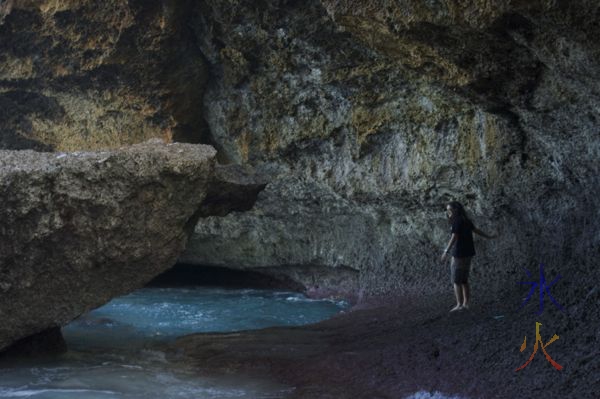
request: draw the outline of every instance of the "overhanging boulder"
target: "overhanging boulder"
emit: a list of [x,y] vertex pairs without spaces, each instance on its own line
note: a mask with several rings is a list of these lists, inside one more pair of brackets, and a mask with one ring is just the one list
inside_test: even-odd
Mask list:
[[69,153],[42,153],[31,151],[0,151],[0,319],[0,350],[25,337],[63,325],[85,312],[103,304],[113,297],[136,289],[173,265],[187,240],[187,232],[195,225],[196,213],[204,199],[214,171],[216,151],[210,146],[174,143],[170,144],[154,141],[113,151]]

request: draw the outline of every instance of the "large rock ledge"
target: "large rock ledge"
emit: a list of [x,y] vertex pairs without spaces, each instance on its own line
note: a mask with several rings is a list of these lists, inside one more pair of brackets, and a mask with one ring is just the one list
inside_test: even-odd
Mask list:
[[210,146],[173,143],[167,144],[155,141],[113,151],[69,153],[42,153],[31,151],[0,151],[0,221],[0,317],[3,321],[0,328],[0,352],[18,340],[65,324],[85,312],[106,302],[114,296],[121,295],[141,286],[173,265],[187,240],[187,232],[195,225],[198,210],[205,197],[213,177],[216,151]]

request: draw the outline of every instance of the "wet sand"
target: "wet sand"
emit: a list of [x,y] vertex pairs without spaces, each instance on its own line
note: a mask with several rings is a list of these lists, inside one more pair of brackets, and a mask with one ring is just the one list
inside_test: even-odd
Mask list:
[[[200,334],[183,337],[168,349],[173,360],[194,366],[200,374],[224,373],[249,375],[259,378],[269,378],[295,387],[290,397],[311,399],[322,398],[402,398],[418,391],[439,392],[448,396],[457,395],[468,398],[594,398],[600,387],[600,340],[599,315],[600,291],[595,288],[560,312],[547,298],[543,315],[537,315],[538,305],[535,297],[520,311],[521,298],[516,299],[514,294],[474,302],[469,310],[449,312],[455,303],[451,292],[427,296],[415,295],[402,298],[387,298],[383,301],[371,301],[321,323],[293,328],[278,328],[222,334]],[[560,338],[544,349],[563,369],[558,371],[546,359],[540,345],[531,363],[519,372],[514,370],[527,361],[534,348],[536,322],[541,322],[540,335],[545,345],[556,333]],[[526,348],[520,352],[525,335],[527,339]]]

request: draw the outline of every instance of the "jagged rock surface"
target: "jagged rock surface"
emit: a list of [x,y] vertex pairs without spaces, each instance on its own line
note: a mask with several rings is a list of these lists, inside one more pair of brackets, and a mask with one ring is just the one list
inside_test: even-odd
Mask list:
[[152,2],[117,0],[98,1],[44,0],[7,0],[0,3],[0,143],[0,149],[28,149],[68,151],[113,148],[157,137],[190,142],[205,142],[205,124],[196,109],[202,101],[203,89],[207,76],[206,66],[185,22],[190,3],[184,0]]
[[[196,226],[194,236],[182,259],[195,263],[288,272],[311,287],[334,284],[368,295],[386,295],[407,289],[448,290],[448,272],[437,259],[449,236],[443,208],[450,198],[463,201],[481,229],[503,232],[501,240],[477,242],[476,268],[490,293],[504,290],[524,275],[522,269],[546,262],[550,272],[570,274],[587,289],[585,274],[597,276],[594,261],[599,255],[600,142],[596,125],[600,119],[599,7],[594,1],[490,1],[454,2],[326,0],[290,1],[213,0],[148,2],[115,0],[94,2],[12,0],[3,2],[0,11],[0,110],[4,147],[87,148],[92,143],[116,143],[160,135],[214,144],[222,162],[252,167],[270,182],[251,211],[204,220]],[[212,206],[222,198],[214,192]]]
[[205,196],[214,170],[215,150],[208,146],[188,144],[166,144],[153,142],[135,145],[115,151],[64,153],[43,153],[31,151],[0,151],[0,221],[0,316],[3,321],[0,327],[0,351],[19,339],[63,325],[85,312],[101,305],[116,296],[124,294],[142,286],[154,277],[172,266],[186,243],[187,235],[197,220],[194,216]]
[[[351,396],[404,396],[407,379],[429,388],[458,384],[451,391],[471,396],[526,393],[591,397],[598,372],[593,350],[598,344],[597,314],[600,244],[600,143],[597,126],[600,117],[599,4],[590,0],[563,1],[277,0],[130,1],[12,0],[0,2],[0,146],[14,148],[62,149],[137,141],[151,135],[213,143],[222,162],[253,168],[261,179],[250,183],[249,196],[267,182],[252,211],[240,213],[249,202],[226,193],[238,185],[236,176],[222,176],[201,211],[205,216],[215,210],[221,215],[198,222],[182,259],[194,263],[258,270],[275,276],[286,275],[323,294],[332,288],[368,296],[425,293],[381,310],[383,319],[367,310],[364,318],[352,312],[344,323],[314,327],[338,346],[316,340],[311,328],[296,328],[300,340],[286,332],[241,333],[188,341],[197,365],[211,367],[223,360],[227,371],[246,366],[255,371],[277,368],[279,354],[303,386],[295,393],[300,397],[319,397],[323,383],[353,380],[354,384],[335,384]],[[517,282],[526,279],[525,266],[536,276],[539,262],[546,262],[547,280],[563,275],[551,292],[567,310],[548,330],[560,334],[568,367],[561,379],[549,367],[532,383],[511,370],[522,358],[515,356],[525,325],[511,316],[526,292]],[[496,241],[478,243],[471,281],[474,297],[473,312],[442,318],[444,303],[453,299],[447,270],[438,258],[449,236],[443,207],[450,198],[465,202],[479,228],[503,233]],[[482,378],[473,378],[473,364],[484,362]],[[223,198],[233,199],[238,206],[219,207]],[[101,284],[107,273],[89,274]],[[15,283],[33,281],[26,275],[19,275]],[[468,353],[467,360],[456,367],[456,358]]]
[[264,189],[267,183],[266,179],[256,174],[253,169],[232,164],[230,165],[216,165],[213,181],[210,186],[206,197],[199,212],[201,217],[216,216],[224,216],[233,211],[243,212],[251,209],[256,201],[258,193]]
[[491,293],[514,288],[516,281],[525,277],[522,267],[536,269],[540,262],[582,284],[581,293],[590,289],[586,274],[598,276],[594,259],[599,255],[600,142],[596,125],[600,117],[600,88],[597,35],[598,5],[592,2],[419,2],[360,1],[254,2],[241,0],[207,1],[197,5],[192,24],[213,76],[204,96],[204,114],[222,158],[234,163],[250,164],[272,177],[251,212],[200,222],[184,256],[197,262],[244,268],[278,265],[341,267],[358,272],[360,289],[367,295],[390,294],[409,289],[448,290],[448,270],[439,263],[439,256],[449,237],[443,206],[451,199],[458,199],[470,209],[476,224],[484,230],[503,232],[500,240],[477,242],[477,279]]

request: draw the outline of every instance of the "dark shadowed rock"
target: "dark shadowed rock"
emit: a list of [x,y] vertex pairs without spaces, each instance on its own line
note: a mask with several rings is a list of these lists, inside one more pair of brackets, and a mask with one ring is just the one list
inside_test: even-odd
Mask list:
[[0,350],[21,338],[63,325],[85,312],[98,306],[117,296],[142,286],[154,277],[173,265],[186,242],[186,230],[196,222],[195,213],[205,196],[213,174],[215,150],[208,146],[187,144],[164,144],[160,141],[141,144],[113,151],[68,153],[40,153],[32,151],[0,151],[0,221],[0,316],[3,321],[0,330]]
[[2,358],[21,358],[24,356],[37,357],[45,355],[53,355],[62,353],[68,350],[67,344],[62,334],[61,327],[57,326],[48,329],[41,332],[21,339],[14,343],[6,350],[2,352]]
[[209,188],[209,191],[201,207],[200,212],[200,216],[224,216],[233,211],[237,211],[241,212],[250,210],[254,205],[257,199],[258,193],[266,187],[267,183],[267,177],[257,174],[251,167],[232,164],[230,165],[216,165],[214,179]]
[[205,90],[203,113],[222,159],[269,172],[270,182],[250,212],[200,220],[185,252],[186,262],[261,270],[278,265],[282,272],[302,270],[323,285],[329,284],[317,270],[350,271],[359,275],[359,289],[367,295],[394,295],[407,290],[448,290],[448,270],[438,259],[450,235],[443,211],[445,203],[456,198],[465,204],[478,228],[502,232],[500,240],[476,240],[478,281],[485,285],[487,294],[495,295],[521,279],[524,267],[536,268],[541,261],[582,284],[592,275],[597,276],[600,183],[598,125],[600,118],[600,47],[597,42],[599,5],[592,1],[552,2],[473,1],[457,2],[326,0],[256,2],[247,0],[197,2],[190,22],[212,75]]

